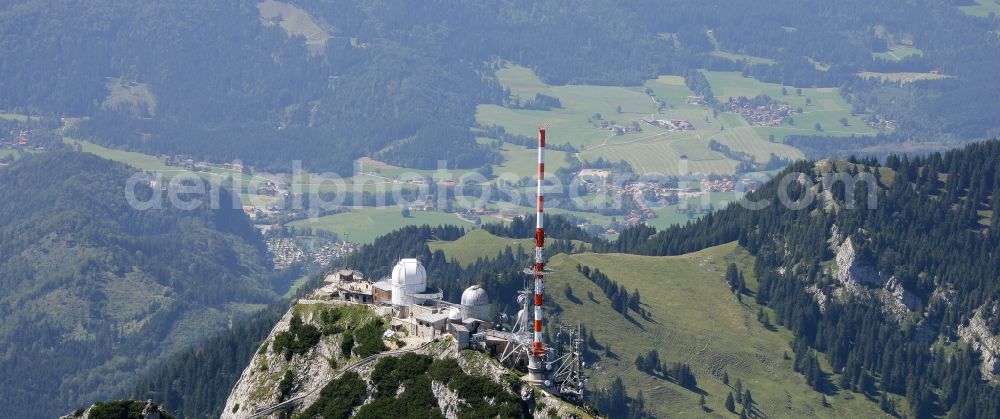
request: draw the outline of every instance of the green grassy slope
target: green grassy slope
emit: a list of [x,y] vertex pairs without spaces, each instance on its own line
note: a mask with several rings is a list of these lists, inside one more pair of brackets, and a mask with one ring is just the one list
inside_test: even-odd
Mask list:
[[391,206],[383,208],[357,208],[351,211],[312,219],[303,219],[288,224],[292,227],[299,228],[306,227],[334,232],[346,240],[349,233],[349,241],[363,243],[372,243],[375,238],[407,225],[421,225],[426,224],[434,226],[448,224],[468,227],[472,225],[460,219],[456,214],[437,211],[411,211],[409,218],[402,217],[401,212],[402,208],[397,206]]
[[429,243],[430,251],[442,250],[448,259],[454,259],[464,265],[469,265],[475,262],[477,258],[494,257],[508,246],[515,250],[520,246],[526,252],[530,252],[533,246],[533,239],[514,239],[495,236],[483,230],[478,229],[470,231],[456,241],[434,241]]
[[989,17],[992,12],[994,15],[1000,14],[1000,3],[998,3],[994,0],[974,0],[975,5],[961,6],[960,5],[959,10],[966,14],[979,17]]
[[[525,253],[531,253],[534,245],[533,239],[515,239],[495,236],[484,230],[476,229],[468,232],[458,240],[452,241],[433,241],[428,243],[431,251],[442,250],[448,259],[455,259],[459,264],[470,265],[480,258],[490,258],[505,250],[509,246],[515,253],[518,247],[522,248]],[[589,244],[580,241],[574,240],[574,245],[589,250]]]
[[[791,361],[782,358],[786,350],[791,357],[789,346],[792,333],[780,327],[771,332],[756,320],[757,307],[748,296],[738,303],[722,279],[727,264],[732,260],[744,269],[750,290],[757,288],[752,273],[752,257],[733,243],[686,255],[673,257],[650,257],[615,254],[556,255],[548,263],[554,273],[547,278],[548,298],[561,308],[560,320],[569,324],[584,323],[601,345],[610,344],[618,359],[601,359],[590,372],[592,390],[606,386],[615,376],[621,376],[632,396],[641,390],[652,413],[660,417],[702,417],[706,415],[698,406],[699,395],[669,382],[654,378],[638,371],[633,363],[637,356],[655,347],[667,362],[685,362],[691,365],[713,417],[735,417],[724,409],[724,401],[731,389],[720,381],[723,370],[728,373],[732,385],[738,377],[751,391],[757,407],[768,417],[875,417],[880,415],[877,405],[856,394],[843,392],[828,397],[831,407],[821,407],[821,396],[807,386],[803,377],[793,371]],[[577,263],[597,268],[630,290],[638,289],[646,309],[652,313],[650,322],[643,320],[633,313],[634,323],[613,310],[599,288],[576,271]],[[563,291],[568,283],[580,304],[569,301]],[[588,290],[594,294],[596,302],[587,297]]]

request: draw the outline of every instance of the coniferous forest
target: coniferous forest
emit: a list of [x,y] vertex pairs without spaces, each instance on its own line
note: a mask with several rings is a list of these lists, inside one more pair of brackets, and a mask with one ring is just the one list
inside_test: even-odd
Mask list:
[[[785,360],[822,399],[842,390],[877,403],[885,413],[900,418],[1000,418],[1000,361],[988,359],[970,342],[1000,336],[1000,0],[284,0],[280,5],[301,13],[267,18],[260,7],[274,0],[9,0],[0,5],[0,417],[53,417],[98,400],[120,397],[151,400],[180,417],[218,417],[229,391],[289,301],[279,296],[297,278],[303,294],[323,284],[321,276],[299,278],[322,263],[299,259],[283,272],[265,239],[338,246],[350,233],[289,227],[307,215],[277,206],[316,199],[333,201],[337,193],[297,196],[283,177],[300,164],[306,172],[369,176],[406,187],[395,197],[364,189],[319,216],[405,201],[429,204],[433,195],[445,197],[435,209],[451,218],[459,189],[428,179],[425,190],[390,174],[397,169],[448,169],[484,175],[490,182],[460,182],[468,197],[502,182],[493,172],[502,167],[514,171],[535,138],[523,135],[548,116],[625,135],[606,109],[650,138],[559,133],[548,147],[564,155],[549,179],[573,186],[583,196],[628,188],[594,180],[572,184],[582,169],[607,169],[610,177],[648,172],[639,158],[617,148],[635,139],[704,168],[724,160],[734,165],[667,178],[616,206],[603,202],[592,208],[554,192],[546,203],[567,202],[564,216],[546,216],[546,254],[591,252],[670,257],[737,242],[755,261],[744,273],[734,262],[721,277],[738,304],[754,299],[758,320],[770,330],[772,322],[792,331]],[[531,250],[516,246],[461,264],[428,243],[456,241],[474,226],[503,239],[532,239],[536,218],[499,215],[511,221],[405,227],[338,254],[330,267],[347,266],[381,279],[403,257],[418,257],[447,301],[457,301],[467,286],[482,285],[493,303],[489,321],[508,324]],[[165,184],[141,178],[138,169],[79,152],[86,147],[148,169],[190,161],[190,168],[206,178],[222,174],[220,163],[241,160],[244,176],[280,173],[259,190],[217,191],[218,207],[141,210],[126,198],[133,191],[140,200],[167,198]],[[775,179],[745,196],[760,209],[734,205],[662,230],[646,224],[671,225],[661,204],[686,204],[681,196],[681,178],[714,183],[718,178],[759,169]],[[423,374],[455,373],[455,364],[410,356],[405,364],[383,363],[379,372],[406,382],[419,404],[389,395],[390,382],[363,411],[370,417],[434,412]],[[650,320],[647,294],[606,267],[576,266],[586,286],[628,320]],[[647,101],[663,118],[688,118],[692,108],[707,114],[689,122],[695,137],[675,143],[666,127],[621,103],[595,113],[574,108],[586,101],[559,90],[607,89]],[[644,405],[655,402],[619,378],[587,400],[612,417],[649,417]],[[633,361],[643,377],[663,378],[695,392],[702,377],[685,360],[661,358],[655,347]],[[769,124],[721,110],[726,103],[764,110],[783,101],[774,91],[737,98],[736,90],[809,90],[833,96],[807,99]],[[325,390],[329,400],[310,412],[336,416],[352,410],[366,390],[360,376],[348,375]],[[299,320],[274,343],[282,357],[308,353],[322,331]],[[369,354],[382,350],[375,326],[351,333],[345,352]],[[721,414],[753,414],[753,396],[738,378]],[[147,404],[126,401],[100,403],[96,416],[133,415]],[[612,348],[585,333],[584,359],[613,358]],[[449,382],[485,404],[484,391],[463,375]],[[266,201],[244,213],[240,196],[266,191]],[[822,124],[797,115],[835,111]],[[502,399],[503,412],[515,415],[524,406]],[[366,175],[356,173],[363,158],[376,160]],[[281,381],[282,397],[292,394],[292,377]],[[522,118],[488,118],[489,109]],[[644,208],[638,197],[655,198],[655,208]],[[753,136],[764,151],[739,143]],[[533,203],[517,195],[522,213]],[[811,108],[810,100],[838,102]],[[574,286],[558,290],[572,300]]]
[[[756,273],[761,288],[754,298],[776,310],[778,322],[794,331],[803,346],[795,355],[804,357],[809,349],[825,353],[847,387],[874,396],[880,391],[905,396],[911,411],[897,413],[920,418],[946,413],[955,417],[997,417],[1000,411],[1000,388],[984,381],[978,354],[961,343],[958,334],[981,309],[990,312],[1000,299],[1000,233],[1000,220],[994,214],[1000,192],[1000,141],[991,141],[925,157],[889,156],[883,165],[871,158],[836,168],[850,174],[869,173],[877,187],[859,181],[853,195],[855,209],[846,209],[847,186],[842,181],[828,186],[817,180],[813,192],[828,188],[828,194],[801,209],[790,209],[779,203],[777,181],[747,195],[749,200],[770,202],[765,210],[750,211],[735,205],[687,225],[658,232],[643,226],[623,232],[618,241],[600,244],[608,250],[647,255],[679,254],[735,240],[756,256]],[[819,305],[815,289],[830,291],[839,285],[829,267],[835,255],[829,242],[834,233],[853,242],[860,263],[870,266],[882,277],[891,278],[918,301],[912,313],[899,319],[884,312],[878,304],[859,298]],[[818,163],[802,162],[791,165],[784,173],[799,172],[818,178]],[[793,200],[805,195],[808,188],[792,181],[787,192]],[[1000,331],[996,315],[988,318],[992,334]],[[939,342],[950,342],[947,352]]]
[[[747,196],[748,200],[772,202],[765,210],[753,211],[733,206],[689,224],[659,232],[643,226],[624,231],[616,242],[590,239],[594,251],[658,255],[680,254],[735,240],[755,255],[759,291],[752,297],[774,309],[776,322],[792,330],[797,338],[791,347],[795,367],[815,390],[822,393],[831,385],[817,363],[817,354],[824,354],[840,377],[836,385],[878,400],[887,413],[908,417],[996,418],[1000,388],[986,381],[980,370],[980,356],[961,342],[957,333],[981,307],[994,305],[1000,295],[995,270],[998,218],[985,211],[994,207],[993,197],[1000,179],[993,161],[1000,159],[1000,142],[978,143],[963,149],[919,158],[891,156],[883,164],[871,159],[839,163],[836,170],[854,174],[869,173],[876,183],[877,206],[869,206],[865,182],[859,182],[854,193],[855,209],[846,209],[846,186],[842,183],[830,186],[830,193],[801,209],[791,210],[778,203],[776,181]],[[426,240],[452,240],[464,234],[458,227],[408,227],[383,237],[342,262],[377,277],[385,274],[399,257],[415,255],[425,262],[429,278],[452,278],[431,283],[443,289],[447,299],[457,299],[465,285],[483,283],[499,311],[512,312],[518,308],[507,305],[522,285],[521,269],[528,264],[531,256],[510,250],[467,267],[447,260],[441,251],[431,252]],[[902,318],[888,314],[875,302],[852,298],[842,301],[827,299],[822,309],[810,287],[827,291],[839,286],[827,263],[836,255],[828,241],[834,232],[853,241],[859,259],[884,275],[893,277],[921,302]],[[218,409],[228,389],[215,389],[216,396],[194,399],[190,390],[177,390],[186,412],[209,412]],[[615,392],[594,394],[601,405],[626,412],[637,400]],[[492,232],[512,237],[528,237],[528,228],[488,226]],[[817,176],[818,162],[800,162],[785,170]],[[736,293],[742,289],[742,273],[730,268],[725,278]],[[164,370],[168,376],[203,367],[177,362]],[[200,349],[206,353],[223,350],[234,343],[232,336]],[[553,242],[583,233],[569,225],[563,230],[557,229]],[[587,275],[612,290],[612,278],[587,270]],[[806,188],[793,181],[788,192],[793,199],[805,194]],[[905,412],[885,396],[904,397],[909,407]],[[672,375],[673,366],[651,366],[651,373]],[[548,253],[578,251],[568,241]],[[242,366],[232,364],[223,376],[237,376]],[[1000,331],[996,317],[990,317],[992,333]],[[546,225],[559,226],[563,221],[554,215]],[[673,373],[686,378],[681,365]],[[948,301],[939,299],[946,289]],[[622,303],[631,306],[629,296]]]
[[[850,0],[833,3],[784,0],[756,3],[669,1],[663,2],[573,1],[457,2],[383,5],[368,1],[301,0],[292,2],[318,20],[331,35],[319,53],[310,52],[303,36],[289,36],[278,26],[262,25],[255,4],[232,0],[212,2],[186,0],[166,6],[149,2],[94,0],[84,2],[25,0],[0,13],[0,110],[55,116],[87,116],[74,133],[104,144],[156,154],[186,155],[209,161],[243,160],[262,170],[288,172],[291,160],[302,160],[305,168],[350,175],[354,158],[368,156],[406,167],[434,168],[438,159],[446,159],[452,167],[472,168],[496,161],[496,152],[472,140],[476,105],[513,103],[511,95],[492,75],[500,59],[531,67],[549,84],[639,85],[662,74],[685,75],[692,90],[716,101],[697,69],[738,71],[763,81],[803,87],[838,87],[854,106],[899,122],[894,133],[862,140],[890,144],[913,138],[939,146],[997,134],[996,123],[1000,45],[992,20],[961,15],[953,2],[877,2]],[[108,95],[109,79],[150,87],[156,102],[139,109],[101,105]],[[890,48],[877,27],[910,35],[923,52],[893,62],[872,56]],[[935,70],[952,78],[900,85],[855,77],[858,71],[925,72]],[[706,54],[721,45],[728,50],[773,59],[775,63],[738,62]],[[531,107],[560,105],[542,96],[530,101]],[[821,150],[830,151],[829,143],[814,143]]]
[[[276,295],[267,282],[271,269],[261,240],[240,210],[232,209],[230,194],[220,191],[220,198],[228,203],[217,209],[141,211],[129,205],[122,191],[134,169],[84,153],[52,152],[24,157],[0,172],[0,291],[0,373],[0,401],[12,417],[49,417],[67,413],[67,407],[124,391],[154,365],[273,301]],[[143,200],[162,192],[140,183],[135,192]]]

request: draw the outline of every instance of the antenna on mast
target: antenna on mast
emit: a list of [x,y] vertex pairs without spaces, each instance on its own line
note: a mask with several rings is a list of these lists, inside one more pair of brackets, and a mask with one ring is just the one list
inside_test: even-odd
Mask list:
[[546,362],[547,350],[544,340],[543,304],[544,278],[545,273],[544,244],[544,193],[543,189],[544,177],[544,157],[546,126],[543,124],[538,127],[538,155],[536,198],[536,219],[534,265],[526,272],[534,276],[534,290],[533,301],[534,315],[533,334],[528,367],[528,374],[524,379],[531,383],[548,385],[549,381],[547,371],[548,367]]

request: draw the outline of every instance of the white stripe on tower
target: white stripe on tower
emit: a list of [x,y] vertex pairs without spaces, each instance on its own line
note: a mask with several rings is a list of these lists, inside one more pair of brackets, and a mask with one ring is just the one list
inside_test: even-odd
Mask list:
[[543,319],[542,306],[544,258],[543,252],[544,242],[544,195],[543,191],[544,167],[545,128],[539,126],[538,135],[538,159],[536,217],[534,283],[534,322],[533,355],[540,358],[544,354],[543,331]]

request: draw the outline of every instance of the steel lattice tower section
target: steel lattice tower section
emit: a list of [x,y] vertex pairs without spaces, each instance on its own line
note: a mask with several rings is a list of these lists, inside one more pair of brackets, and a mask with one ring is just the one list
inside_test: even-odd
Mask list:
[[543,317],[544,263],[544,194],[543,190],[544,174],[544,155],[546,127],[540,126],[538,130],[538,151],[536,219],[534,265],[530,270],[534,277],[533,315],[534,321],[532,345],[528,368],[529,373],[525,380],[541,384],[547,384],[546,346],[544,342],[543,325]]

